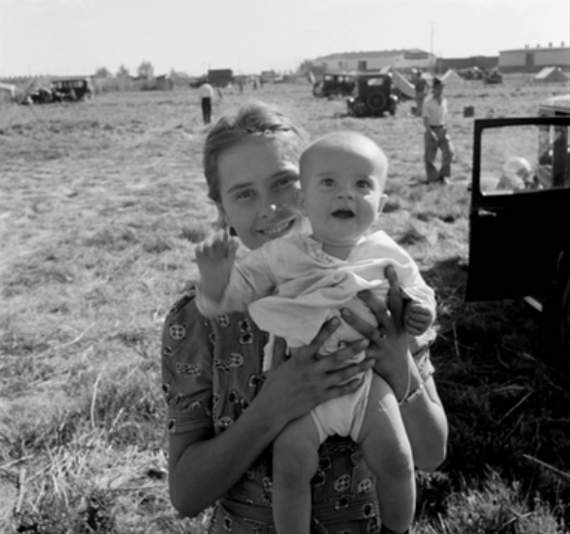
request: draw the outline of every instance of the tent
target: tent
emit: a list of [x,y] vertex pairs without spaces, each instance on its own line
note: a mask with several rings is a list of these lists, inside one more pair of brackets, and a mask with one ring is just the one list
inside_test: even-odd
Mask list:
[[8,95],[10,99],[15,99],[16,95],[16,86],[12,84],[8,84],[1,82],[0,83],[0,94],[1,96]]
[[569,76],[562,71],[560,67],[546,67],[537,74],[534,79],[537,82],[549,83],[564,82],[570,80]]
[[402,74],[397,71],[392,71],[392,80],[395,87],[406,97],[411,99],[415,99],[415,92],[414,85],[407,80]]
[[455,86],[460,86],[465,84],[464,80],[461,77],[455,70],[449,69],[440,79],[446,84],[444,85],[452,87]]

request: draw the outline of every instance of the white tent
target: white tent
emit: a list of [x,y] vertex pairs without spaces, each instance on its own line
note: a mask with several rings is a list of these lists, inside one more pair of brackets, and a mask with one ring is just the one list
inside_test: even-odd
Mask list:
[[450,69],[440,78],[445,84],[447,86],[460,86],[465,84],[465,82],[454,69]]
[[4,93],[8,94],[8,92],[11,99],[15,99],[16,93],[16,86],[12,84],[8,84],[1,82],[0,83],[0,93],[4,94]]
[[405,96],[411,99],[415,99],[415,92],[414,85],[407,80],[402,74],[397,71],[391,71],[394,86],[398,88]]
[[562,71],[560,67],[546,67],[539,72],[535,77],[534,80],[538,82],[549,83],[564,82],[569,80],[569,76]]

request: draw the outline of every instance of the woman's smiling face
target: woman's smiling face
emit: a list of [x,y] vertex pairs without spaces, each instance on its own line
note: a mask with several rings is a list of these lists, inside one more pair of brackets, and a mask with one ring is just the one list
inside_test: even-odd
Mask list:
[[249,138],[227,150],[219,158],[218,173],[220,185],[221,201],[218,207],[227,224],[234,228],[244,245],[252,250],[271,240],[292,233],[298,233],[303,230],[307,231],[307,222],[300,211],[298,203],[298,188],[299,174],[297,162],[292,162],[291,157],[287,155],[286,143],[280,135],[273,137],[257,136]]

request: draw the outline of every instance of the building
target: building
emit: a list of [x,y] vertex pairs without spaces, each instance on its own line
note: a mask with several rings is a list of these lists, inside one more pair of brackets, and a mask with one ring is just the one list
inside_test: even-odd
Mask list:
[[499,70],[504,73],[513,72],[538,72],[547,67],[559,67],[566,72],[570,71],[570,49],[563,41],[560,46],[556,47],[549,43],[549,47],[531,47],[527,46],[521,49],[508,50],[499,52]]
[[499,55],[495,56],[473,56],[465,58],[440,58],[438,62],[438,67],[441,67],[441,71],[446,71],[449,69],[460,71],[476,68],[483,71],[497,68],[499,60]]
[[357,71],[361,72],[372,71],[377,71],[389,67],[394,69],[405,70],[415,68],[419,68],[427,70],[431,68],[436,62],[436,56],[427,52],[417,49],[404,49],[400,50],[337,53],[325,56],[319,57],[313,60],[313,65],[319,69],[323,69],[324,72],[337,71]]

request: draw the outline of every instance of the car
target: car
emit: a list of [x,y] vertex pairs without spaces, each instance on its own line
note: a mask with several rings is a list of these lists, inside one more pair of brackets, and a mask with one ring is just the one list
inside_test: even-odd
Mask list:
[[353,94],[355,87],[355,75],[346,73],[325,73],[322,80],[318,81],[313,84],[313,96],[331,98],[338,96],[348,96]]
[[89,78],[69,78],[67,79],[56,79],[51,82],[51,89],[54,95],[54,100],[63,101],[77,101],[86,100],[92,97],[94,93],[93,86]]
[[540,329],[545,357],[570,369],[570,94],[551,98],[542,103],[536,117],[485,119],[475,119],[470,213],[469,218],[469,253],[465,301],[473,301],[523,298],[540,313]]
[[358,74],[355,81],[356,87],[355,96],[347,99],[347,110],[349,115],[356,117],[382,117],[387,111],[391,116],[395,115],[398,103],[398,99],[393,90],[393,84],[391,74],[379,74],[367,73],[365,74]]
[[483,78],[483,82],[486,84],[501,84],[503,81],[503,77],[501,73],[497,70],[493,70],[489,71],[485,71]]

